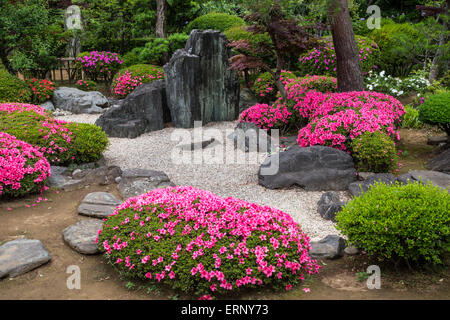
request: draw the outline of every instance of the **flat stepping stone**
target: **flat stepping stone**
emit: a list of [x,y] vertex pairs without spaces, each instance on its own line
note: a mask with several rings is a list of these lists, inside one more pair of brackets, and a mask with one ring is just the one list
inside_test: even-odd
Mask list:
[[6,277],[15,277],[28,272],[50,261],[51,257],[43,244],[39,240],[23,239],[10,241],[0,246],[0,279]]
[[377,173],[379,174],[374,174],[367,177],[363,182],[359,182],[361,181],[351,183],[348,188],[350,193],[355,197],[359,196],[364,193],[368,191],[371,186],[375,184],[375,182],[381,182],[390,185],[394,184],[397,180],[397,179],[393,174],[389,173]]
[[87,216],[97,218],[106,218],[112,214],[117,206],[123,203],[112,194],[105,192],[94,192],[88,194],[82,201],[82,202],[78,208],[78,213]]
[[118,186],[120,192],[123,198],[126,199],[150,192],[152,190],[162,188],[164,188],[175,185],[171,182],[169,178],[164,172],[144,169],[127,169],[123,171],[121,180]]
[[103,221],[95,219],[89,219],[80,221],[75,224],[68,227],[63,230],[62,235],[65,242],[74,250],[82,254],[90,255],[92,254],[96,254],[100,252],[95,242],[98,232],[98,230],[102,229]]

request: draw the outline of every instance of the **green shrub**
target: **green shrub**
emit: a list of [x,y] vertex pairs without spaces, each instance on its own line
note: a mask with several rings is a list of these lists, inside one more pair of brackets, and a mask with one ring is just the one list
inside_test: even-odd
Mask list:
[[0,102],[30,102],[32,96],[31,89],[27,83],[16,77],[10,74],[4,69],[0,69]]
[[406,113],[402,117],[401,127],[403,128],[412,129],[419,129],[424,127],[424,123],[422,123],[419,119],[419,110],[409,105],[405,105],[407,106],[404,106]]
[[168,39],[160,38],[156,38],[147,43],[144,48],[141,48],[139,54],[139,59],[141,63],[150,64],[161,65],[163,55],[169,51],[169,43]]
[[307,89],[308,91],[313,90],[323,93],[331,92],[332,93],[337,92],[337,78],[330,76],[319,76],[315,75],[311,76],[300,77],[290,82],[287,86],[288,90],[292,85],[299,85]]
[[443,78],[440,81],[440,85],[444,88],[448,90],[450,90],[450,70],[448,70],[445,74]]
[[378,131],[374,132],[366,132],[352,140],[351,144],[352,154],[359,172],[373,172],[377,173],[392,172],[395,168],[397,164],[397,155],[394,142],[387,134]]
[[203,30],[210,29],[222,31],[222,32],[234,26],[242,26],[246,24],[244,20],[239,17],[233,15],[229,15],[224,13],[210,13],[199,17],[190,22],[186,27],[186,33],[190,33],[194,29],[198,29]]
[[[368,36],[373,30],[368,28],[367,24],[367,20],[359,20],[352,22],[352,23],[355,35],[366,36]],[[381,18],[380,25],[381,26],[383,26],[387,24],[392,24],[396,23],[392,20],[388,18]]]
[[68,126],[73,135],[71,145],[72,143],[73,150],[74,162],[78,164],[83,163],[96,162],[101,158],[109,143],[106,133],[99,127],[95,125],[83,123],[70,123]]
[[142,48],[134,48],[134,49],[127,53],[123,56],[123,62],[122,66],[124,67],[128,67],[134,65],[142,63],[142,62],[139,56],[141,51],[142,51]]
[[97,91],[98,89],[97,83],[93,81],[89,80],[78,80],[76,84],[76,88],[77,88],[84,91]]
[[375,29],[370,35],[380,47],[379,65],[381,69],[386,71],[389,75],[396,76],[408,76],[415,65],[418,57],[422,55],[423,48],[422,44],[425,43],[423,35],[412,25],[408,23],[397,24],[385,24],[379,29]]
[[450,136],[450,92],[444,91],[445,92],[438,93],[425,98],[424,102],[419,108],[419,117],[420,121],[433,125],[437,125],[445,131]]
[[[273,102],[277,96],[278,90],[272,76],[269,72],[264,72],[264,73],[257,75],[250,89],[255,93],[258,102],[265,103]],[[283,71],[281,74],[281,80],[290,79],[295,79],[297,78],[292,72],[288,71]]]
[[189,35],[181,33],[177,33],[170,35],[167,39],[169,42],[169,54],[171,57],[176,50],[180,49],[185,48]]
[[444,255],[450,251],[450,196],[447,191],[431,184],[425,185],[419,182],[402,185],[398,183],[390,186],[377,182],[368,191],[353,199],[336,215],[337,227],[347,238],[349,242],[364,250],[370,255],[377,257],[381,260],[391,260],[398,261],[402,259],[418,263],[425,262],[435,264],[440,264]]

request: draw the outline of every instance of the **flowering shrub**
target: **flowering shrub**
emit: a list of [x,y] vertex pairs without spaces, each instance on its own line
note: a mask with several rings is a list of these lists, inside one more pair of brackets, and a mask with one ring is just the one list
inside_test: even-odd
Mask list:
[[[251,87],[251,89],[256,95],[258,101],[263,102],[273,102],[277,96],[278,90],[272,76],[268,71],[264,73],[260,74]],[[292,72],[283,70],[281,74],[280,79],[284,84],[288,81],[293,80],[297,78]]]
[[318,145],[324,145],[336,148],[342,150],[349,150],[351,141],[365,132],[372,132],[379,131],[384,132],[390,136],[399,139],[397,128],[405,111],[401,103],[393,97],[379,93],[365,91],[359,92],[349,92],[329,94],[324,94],[313,91],[309,91],[301,101],[294,106],[301,116],[309,119],[310,123],[299,131],[298,140],[298,144],[303,147]]
[[298,94],[294,92],[298,88],[303,88],[304,93],[311,90],[313,90],[324,93],[331,92],[337,92],[337,80],[335,77],[327,76],[321,76],[315,75],[311,76],[307,75],[307,76],[300,78],[295,79],[294,81],[290,80],[287,84],[287,89],[288,93],[292,98]]
[[[304,74],[329,75],[336,76],[337,65],[336,62],[336,55],[333,43],[331,37],[326,37],[321,40],[322,47],[315,48],[304,54],[299,59],[299,68]],[[357,36],[356,37],[363,74],[367,74],[369,71],[379,68],[376,64],[380,52],[377,43],[368,38]]]
[[356,165],[359,172],[372,172],[377,173],[392,172],[395,170],[397,163],[397,154],[395,145],[393,139],[382,132],[377,131],[375,132],[365,132],[353,140],[351,144],[352,155],[355,160]]
[[255,124],[259,127],[266,130],[275,129],[280,129],[284,127],[288,123],[292,116],[292,114],[284,103],[277,102],[273,105],[263,104],[257,104],[243,111],[239,118],[239,122],[250,122]]
[[38,149],[27,143],[17,139],[15,137],[0,131],[0,196],[17,197],[40,191],[44,187],[45,181],[50,175],[50,165],[44,156]]
[[82,68],[86,75],[93,81],[97,81],[99,77],[104,77],[106,81],[110,81],[123,62],[121,58],[117,53],[93,51],[89,53],[83,53],[79,55],[76,61],[78,66]]
[[402,260],[419,263],[426,262],[437,264],[443,262],[442,258],[449,254],[450,242],[450,196],[447,191],[431,184],[425,184],[418,182],[402,185],[397,182],[394,186],[376,182],[368,191],[350,201],[345,206],[336,216],[337,228],[348,238],[349,242],[357,245],[361,249],[381,260],[391,260],[396,263]]
[[171,187],[164,189],[158,189],[128,200],[116,208],[114,212],[105,222],[97,240],[100,249],[106,252],[107,259],[126,275],[164,283],[175,289],[201,295],[209,299],[211,294],[225,293],[247,287],[269,286],[288,290],[307,275],[317,273],[320,267],[309,257],[308,252],[310,248],[309,239],[288,214],[278,210],[231,198],[224,199],[209,192],[191,187]]
[[124,98],[128,95],[137,87],[142,84],[151,82],[155,80],[164,79],[164,72],[160,68],[150,65],[140,64],[142,65],[135,65],[120,71],[113,79],[111,91],[113,95],[118,96],[116,97]]
[[102,152],[107,148],[108,141],[104,133],[97,127],[93,125],[78,125],[55,119],[50,116],[45,109],[39,106],[28,104],[10,103],[0,104],[0,130],[5,132],[36,147],[47,159],[52,165],[61,164],[69,164],[74,162],[79,163],[91,159],[94,161],[100,157]]
[[71,160],[71,144],[72,134],[66,126],[67,122],[50,117],[44,108],[34,105],[29,104],[7,103],[5,104],[0,104],[0,130],[15,136],[17,138],[38,147],[39,151],[43,153],[50,163],[65,163]]
[[395,97],[400,97],[412,92],[416,92],[422,95],[430,85],[430,83],[424,75],[420,73],[416,73],[409,77],[404,79],[403,80],[397,77],[393,77],[385,74],[385,71],[383,71],[378,74],[370,72],[369,73],[368,77],[365,78],[365,85],[368,90],[377,92],[384,93],[391,95]]
[[86,91],[96,91],[97,89],[97,85],[94,81],[86,80],[78,80],[76,84],[76,87],[81,90]]
[[52,97],[55,87],[54,83],[48,80],[44,79],[39,79],[33,78],[27,81],[31,89],[32,96],[31,97],[31,102],[37,104],[42,103],[48,100]]

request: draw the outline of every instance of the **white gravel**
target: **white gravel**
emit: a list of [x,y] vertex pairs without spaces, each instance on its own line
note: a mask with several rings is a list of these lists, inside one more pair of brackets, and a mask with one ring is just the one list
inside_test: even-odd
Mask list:
[[[329,234],[339,234],[333,222],[322,219],[317,211],[317,203],[323,192],[308,192],[296,187],[280,190],[270,190],[258,185],[257,173],[261,162],[265,159],[265,154],[251,153],[251,156],[259,156],[259,161],[255,163],[235,164],[177,164],[172,161],[172,152],[186,152],[192,156],[192,151],[183,151],[175,146],[187,142],[171,141],[171,135],[175,128],[166,128],[162,130],[148,133],[134,139],[110,138],[110,145],[104,155],[109,165],[116,165],[122,168],[143,168],[164,171],[175,185],[188,185],[207,190],[224,197],[233,197],[256,203],[273,207],[288,213],[301,225],[303,230],[314,240],[320,239]],[[206,125],[204,129],[219,129],[222,133],[223,138],[228,143],[232,142],[226,138],[225,130],[234,130],[237,122],[220,122]],[[71,115],[57,118],[75,122],[93,123],[100,115]],[[349,200],[346,192],[340,192],[341,200]],[[193,133],[193,129],[189,129],[185,132]],[[210,147],[205,151],[214,149]]]

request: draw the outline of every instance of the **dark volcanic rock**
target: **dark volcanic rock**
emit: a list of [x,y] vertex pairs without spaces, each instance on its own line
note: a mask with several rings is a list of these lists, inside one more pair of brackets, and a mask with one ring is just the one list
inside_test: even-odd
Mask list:
[[444,151],[432,159],[427,163],[427,169],[435,171],[438,171],[450,174],[450,148],[449,148]]
[[258,174],[259,184],[271,189],[287,187],[297,185],[311,191],[327,190],[347,190],[349,184],[356,180],[354,164],[351,156],[344,152],[333,148],[321,146],[317,146],[302,148],[296,145],[283,152],[268,157],[261,166]]
[[99,118],[96,122],[110,137],[131,138],[135,138],[144,133],[152,131],[160,130],[164,128],[164,119],[170,118],[166,97],[165,84],[164,80],[160,80],[149,83],[143,84],[138,87],[122,101],[120,105],[112,107]]
[[344,239],[336,235],[328,235],[323,239],[319,241],[310,241],[311,246],[311,250],[310,250],[309,254],[312,258],[319,259],[317,258],[335,259],[344,256],[345,243]]
[[229,59],[232,55],[225,35],[218,31],[208,30],[193,30],[186,44],[185,49],[177,50],[169,62],[164,66],[168,105],[170,109],[173,123],[175,127],[190,128],[194,126],[194,121],[201,121],[205,124],[210,122],[235,120],[238,116],[240,87],[237,72],[229,69]]
[[362,182],[357,182],[351,183],[348,187],[349,191],[352,195],[356,197],[367,191],[376,181],[382,182],[386,184],[390,185],[396,182],[397,178],[392,174],[388,173],[377,173],[379,174],[374,174],[370,176],[365,180]]
[[121,194],[124,199],[126,199],[140,195],[148,192],[154,189],[169,187],[170,186],[175,186],[164,172],[144,169],[127,169],[123,171],[122,178],[120,182],[118,187]]
[[344,202],[340,201],[340,197],[339,197],[338,193],[334,192],[335,191],[330,191],[325,193],[321,196],[321,197],[318,203],[318,211],[319,213],[324,219],[329,220],[335,221],[335,219],[336,213],[342,210],[342,208],[345,204]]

